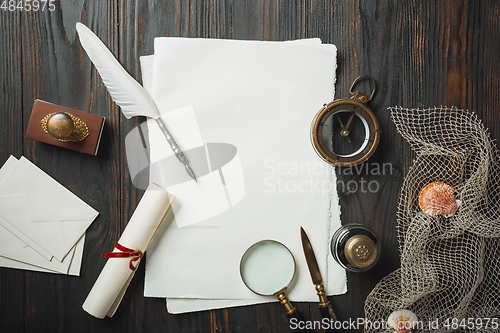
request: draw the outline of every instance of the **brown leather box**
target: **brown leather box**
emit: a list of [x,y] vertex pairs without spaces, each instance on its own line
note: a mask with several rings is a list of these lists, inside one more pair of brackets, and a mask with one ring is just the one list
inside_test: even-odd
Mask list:
[[[40,100],[37,99],[34,104],[31,115],[26,134],[26,138],[42,142],[92,155],[97,155],[99,145],[105,121],[104,117],[91,114],[64,107]],[[44,131],[41,121],[47,114],[56,112],[67,112],[79,118],[86,123],[90,134],[83,140],[79,142],[62,142],[51,136]]]

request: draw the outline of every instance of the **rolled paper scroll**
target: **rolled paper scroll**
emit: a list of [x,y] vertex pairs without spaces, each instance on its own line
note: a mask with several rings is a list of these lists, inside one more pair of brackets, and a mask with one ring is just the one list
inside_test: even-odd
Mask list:
[[101,319],[107,316],[112,317],[118,307],[135,272],[135,269],[139,264],[143,255],[159,227],[171,210],[171,204],[174,196],[170,194],[162,187],[153,183],[149,185],[112,253],[107,254],[108,260],[83,305],[83,309],[93,316]]

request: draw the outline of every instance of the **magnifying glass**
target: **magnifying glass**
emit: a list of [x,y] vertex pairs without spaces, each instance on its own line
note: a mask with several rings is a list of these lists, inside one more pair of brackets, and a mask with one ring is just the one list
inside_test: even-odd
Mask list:
[[[276,296],[280,302],[285,308],[287,317],[291,320],[292,318],[296,319],[297,324],[303,321],[296,307],[291,304],[285,292],[292,282],[296,272],[296,266],[294,258],[289,249],[281,243],[273,240],[264,240],[256,243],[246,250],[240,261],[240,275],[245,285],[253,292],[259,295],[266,296]],[[297,332],[310,332],[298,329],[298,325],[294,325]]]

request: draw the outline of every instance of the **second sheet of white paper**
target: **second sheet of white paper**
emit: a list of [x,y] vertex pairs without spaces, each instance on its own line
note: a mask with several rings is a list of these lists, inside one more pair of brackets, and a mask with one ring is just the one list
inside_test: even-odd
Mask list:
[[[244,193],[240,201],[217,215],[189,223],[172,223],[159,232],[148,250],[146,268],[145,296],[176,298],[247,300],[234,302],[235,305],[263,301],[262,296],[255,295],[246,288],[239,275],[239,262],[244,251],[255,242],[265,239],[273,239],[284,243],[294,255],[297,266],[297,273],[288,294],[292,301],[318,301],[302,251],[299,229],[303,226],[312,242],[329,295],[346,293],[346,272],[334,262],[329,252],[330,235],[341,225],[335,175],[332,169],[318,158],[310,145],[309,132],[312,118],[322,105],[333,99],[336,63],[336,49],[334,45],[321,44],[319,40],[295,42],[266,42],[173,38],[156,38],[154,58],[142,59],[144,85],[150,91],[162,115],[180,109],[190,116],[194,113],[198,130],[204,143],[229,143],[237,148],[239,163],[231,163],[233,171],[224,171],[226,192],[237,190]],[[213,172],[192,181],[166,188],[177,196],[178,213],[190,199],[188,188],[197,187],[196,191],[210,196],[210,189],[221,177]],[[150,159],[154,161],[173,154],[154,121],[148,121],[151,146]],[[193,132],[180,131],[173,134],[185,151],[193,147]],[[163,171],[152,168],[150,181],[161,182]],[[176,129],[175,117],[170,117],[169,128]],[[198,307],[181,302],[187,311]]]

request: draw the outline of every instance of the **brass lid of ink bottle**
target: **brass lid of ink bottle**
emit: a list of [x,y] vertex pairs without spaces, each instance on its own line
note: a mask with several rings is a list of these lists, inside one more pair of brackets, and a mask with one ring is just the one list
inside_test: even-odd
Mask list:
[[346,259],[355,267],[364,268],[368,267],[374,263],[377,257],[377,248],[374,242],[368,237],[364,235],[355,235],[348,239],[344,247]]

